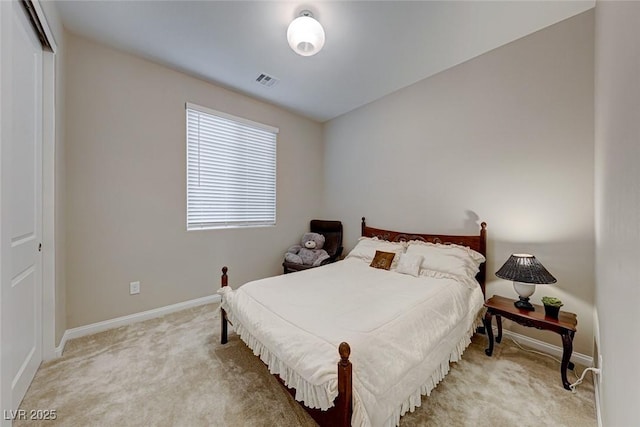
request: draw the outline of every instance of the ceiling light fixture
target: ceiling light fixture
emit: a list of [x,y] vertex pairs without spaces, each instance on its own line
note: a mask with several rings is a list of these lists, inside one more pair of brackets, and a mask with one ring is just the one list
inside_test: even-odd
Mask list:
[[325,41],[325,34],[322,26],[313,16],[311,12],[307,10],[303,10],[297,18],[292,21],[287,30],[287,39],[290,46],[296,53],[302,56],[310,56],[314,55],[320,51],[324,45]]

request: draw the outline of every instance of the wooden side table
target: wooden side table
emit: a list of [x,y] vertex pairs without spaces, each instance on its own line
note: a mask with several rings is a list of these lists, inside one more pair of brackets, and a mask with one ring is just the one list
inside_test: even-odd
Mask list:
[[576,330],[577,322],[577,318],[576,314],[563,311],[560,311],[558,319],[550,318],[545,316],[544,307],[539,305],[534,305],[536,311],[528,311],[519,309],[514,306],[515,300],[499,296],[494,296],[483,304],[487,309],[483,322],[489,339],[489,346],[485,351],[488,357],[492,355],[494,346],[494,341],[493,332],[491,324],[492,320],[492,316],[496,316],[498,331],[496,341],[500,344],[502,337],[502,317],[509,319],[521,325],[555,332],[561,335],[563,346],[563,354],[561,366],[561,372],[562,382],[565,389],[570,390],[570,383],[567,378],[567,367],[572,369],[573,365],[570,361],[573,348],[573,340]]

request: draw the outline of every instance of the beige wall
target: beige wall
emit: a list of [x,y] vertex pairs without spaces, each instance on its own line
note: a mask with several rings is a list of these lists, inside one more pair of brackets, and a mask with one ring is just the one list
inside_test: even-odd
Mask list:
[[638,306],[640,299],[640,248],[638,244],[640,237],[640,169],[637,164],[640,157],[640,49],[638,43],[640,39],[640,3],[614,2],[597,2],[596,7],[596,33],[595,125],[596,167],[595,177],[596,189],[596,305],[599,322],[599,352],[602,356],[602,373],[600,387],[600,397],[603,426],[629,426],[638,424],[638,404],[640,400],[640,374],[636,366],[640,357],[640,317]]
[[[409,231],[452,233],[476,233],[479,220],[488,222],[488,293],[515,297],[511,283],[496,278],[493,274],[513,252],[532,252],[558,280],[557,286],[539,286],[532,299],[538,303],[543,295],[559,296],[564,302],[566,310],[577,313],[579,322],[574,349],[583,354],[592,353],[594,236],[593,225],[593,11],[582,14],[490,52],[404,89],[329,122],[325,125],[325,216],[340,219],[345,223],[346,249],[352,248],[359,234],[359,218],[364,215],[372,226]],[[555,334],[514,326],[515,331],[560,346],[560,338]]]
[[[273,106],[224,89],[136,57],[113,50],[67,33],[66,47],[67,87],[66,111],[67,233],[67,329],[213,294],[219,287],[220,268],[226,264],[230,269],[230,284],[237,286],[249,280],[280,273],[284,251],[299,239],[321,207],[323,146],[321,125]],[[280,128],[277,152],[277,227],[186,232],[185,147],[185,105],[187,101]],[[141,295],[129,296],[130,281],[141,281]]]

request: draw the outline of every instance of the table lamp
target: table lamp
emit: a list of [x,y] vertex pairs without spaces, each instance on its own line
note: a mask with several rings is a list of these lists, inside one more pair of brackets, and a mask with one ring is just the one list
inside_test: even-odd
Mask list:
[[533,311],[534,307],[529,301],[529,297],[534,293],[536,284],[553,284],[557,281],[533,255],[527,254],[512,254],[500,269],[495,273],[497,277],[508,280],[512,280],[514,289],[519,296],[519,300],[514,303],[515,307],[524,310]]

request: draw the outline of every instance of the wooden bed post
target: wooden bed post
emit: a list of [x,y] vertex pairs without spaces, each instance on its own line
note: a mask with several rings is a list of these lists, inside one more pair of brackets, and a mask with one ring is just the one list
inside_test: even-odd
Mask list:
[[338,422],[337,427],[347,427],[351,426],[352,405],[352,365],[349,359],[351,350],[349,344],[343,341],[339,346],[339,352],[341,359],[338,363],[338,396],[336,400],[336,408],[338,412]]
[[[486,222],[481,222],[480,239],[480,243],[479,252],[483,254],[486,259],[486,245],[487,229],[486,231],[487,226]],[[486,262],[480,265],[479,278],[479,283],[480,283],[483,295],[486,300]]]
[[366,225],[365,221],[365,217],[362,217],[361,226],[361,236],[365,236],[365,229]]
[[[226,344],[228,340],[228,323],[226,314],[225,310],[221,308],[221,344]],[[221,283],[221,287],[225,287],[228,286],[228,278],[227,273],[228,269],[225,265],[222,269]]]

